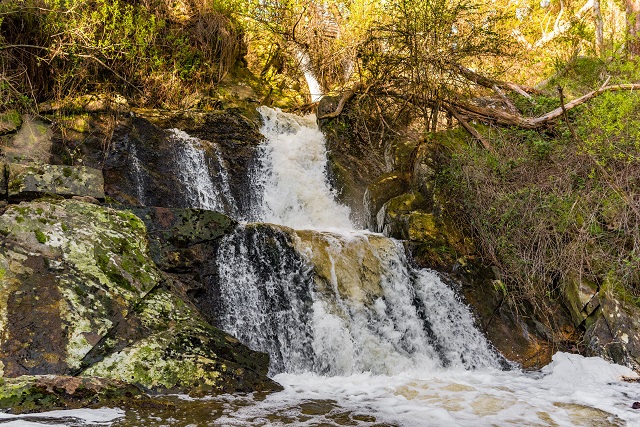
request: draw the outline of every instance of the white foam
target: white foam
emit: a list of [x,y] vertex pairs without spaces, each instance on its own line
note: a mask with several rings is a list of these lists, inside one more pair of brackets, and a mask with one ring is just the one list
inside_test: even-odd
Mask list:
[[[230,414],[216,425],[257,425],[252,420],[271,413],[282,412],[310,400],[333,400],[341,407],[355,413],[372,415],[380,422],[392,423],[403,427],[470,426],[544,426],[553,425],[562,427],[585,426],[640,426],[640,411],[631,409],[632,402],[640,396],[640,387],[636,384],[620,382],[621,376],[636,376],[630,369],[609,363],[599,358],[586,358],[578,355],[557,353],[551,364],[538,373],[528,373],[487,369],[472,371],[454,369],[427,372],[421,371],[406,372],[391,376],[377,376],[366,373],[329,377],[310,374],[297,375],[281,373],[274,378],[286,388],[283,392],[271,395],[264,400]],[[361,426],[371,425],[362,421]]]
[[261,221],[284,225],[300,229],[316,228],[354,229],[349,217],[349,208],[337,203],[328,183],[325,172],[326,162],[326,152],[323,134],[318,129],[315,123],[315,116],[301,117],[263,106],[258,109],[265,122],[260,132],[267,138],[262,148],[260,159],[261,166],[258,179],[263,191],[263,201],[262,212],[257,216]]
[[[124,410],[117,408],[100,408],[98,409],[84,409],[62,410],[49,411],[35,414],[14,415],[12,414],[0,413],[1,425],[6,426],[26,427],[33,426],[68,426],[67,422],[63,421],[73,419],[75,424],[80,423],[86,423],[94,425],[108,425],[125,416]],[[63,423],[57,423],[61,419]]]

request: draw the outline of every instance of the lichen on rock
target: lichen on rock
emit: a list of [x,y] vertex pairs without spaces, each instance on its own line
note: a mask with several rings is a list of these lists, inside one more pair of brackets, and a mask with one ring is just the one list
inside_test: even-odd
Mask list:
[[145,390],[187,393],[208,393],[278,389],[278,385],[267,378],[268,355],[250,350],[233,338],[212,327],[171,289],[171,283],[152,261],[149,253],[147,229],[143,221],[131,212],[70,199],[41,199],[9,206],[0,218],[0,358],[4,377],[39,374],[101,376],[141,385]]
[[13,414],[36,412],[55,409],[67,409],[104,406],[108,405],[119,404],[126,400],[130,402],[133,399],[146,400],[141,390],[134,386],[120,381],[103,378],[89,378],[65,376],[43,375],[39,376],[23,376],[16,378],[6,378],[0,379],[0,409],[5,410]]
[[8,178],[7,186],[9,199],[16,200],[24,200],[47,194],[53,194],[65,196],[87,196],[99,199],[104,199],[104,182],[101,170],[77,166],[65,166],[40,163],[32,163],[20,164],[10,163],[6,165]]

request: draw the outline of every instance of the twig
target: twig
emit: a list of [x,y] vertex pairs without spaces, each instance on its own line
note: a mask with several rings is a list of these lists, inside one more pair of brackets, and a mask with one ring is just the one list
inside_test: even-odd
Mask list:
[[577,142],[579,142],[580,141],[569,121],[567,113],[565,106],[564,99],[563,90],[561,86],[557,86],[557,88],[559,95],[564,119],[567,126],[572,135],[573,139]]
[[468,132],[478,141],[489,151],[494,154],[496,154],[494,149],[487,140],[460,115],[453,107],[443,103],[444,108],[452,114],[456,119],[464,128]]

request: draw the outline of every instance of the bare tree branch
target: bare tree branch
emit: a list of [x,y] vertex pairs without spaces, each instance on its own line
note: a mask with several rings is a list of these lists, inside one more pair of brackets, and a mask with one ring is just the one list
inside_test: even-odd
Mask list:
[[505,111],[477,106],[472,104],[457,102],[452,102],[458,111],[475,119],[509,126],[516,126],[528,129],[536,129],[545,126],[562,115],[564,110],[567,111],[580,105],[605,92],[625,90],[640,90],[640,84],[625,84],[605,86],[584,95],[569,102],[562,107],[557,108],[539,117],[534,118],[515,115]]

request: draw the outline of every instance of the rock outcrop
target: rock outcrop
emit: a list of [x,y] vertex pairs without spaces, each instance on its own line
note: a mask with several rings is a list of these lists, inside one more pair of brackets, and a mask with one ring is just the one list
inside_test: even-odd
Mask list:
[[[143,222],[130,211],[114,209],[77,200],[41,199],[9,206],[0,218],[0,278],[2,299],[0,303],[0,358],[3,376],[44,375],[99,376],[132,383],[144,390],[193,394],[278,389],[277,385],[266,377],[268,356],[249,350],[234,338],[210,326],[196,310],[172,291],[172,281],[164,276],[149,256],[147,231]],[[209,220],[209,238],[222,235],[224,229],[215,233],[213,223]]]
[[26,163],[20,164],[10,163],[6,165],[7,187],[7,196],[12,201],[23,200],[49,194],[60,195],[66,197],[78,196],[83,197],[91,197],[97,199],[104,200],[104,182],[101,170],[86,167],[54,165],[42,163]]
[[70,409],[92,407],[101,407],[120,404],[123,402],[146,401],[146,397],[139,388],[134,385],[115,380],[104,378],[43,375],[23,376],[16,378],[4,378],[0,384],[0,407],[12,414],[16,414],[45,411],[61,408]]

